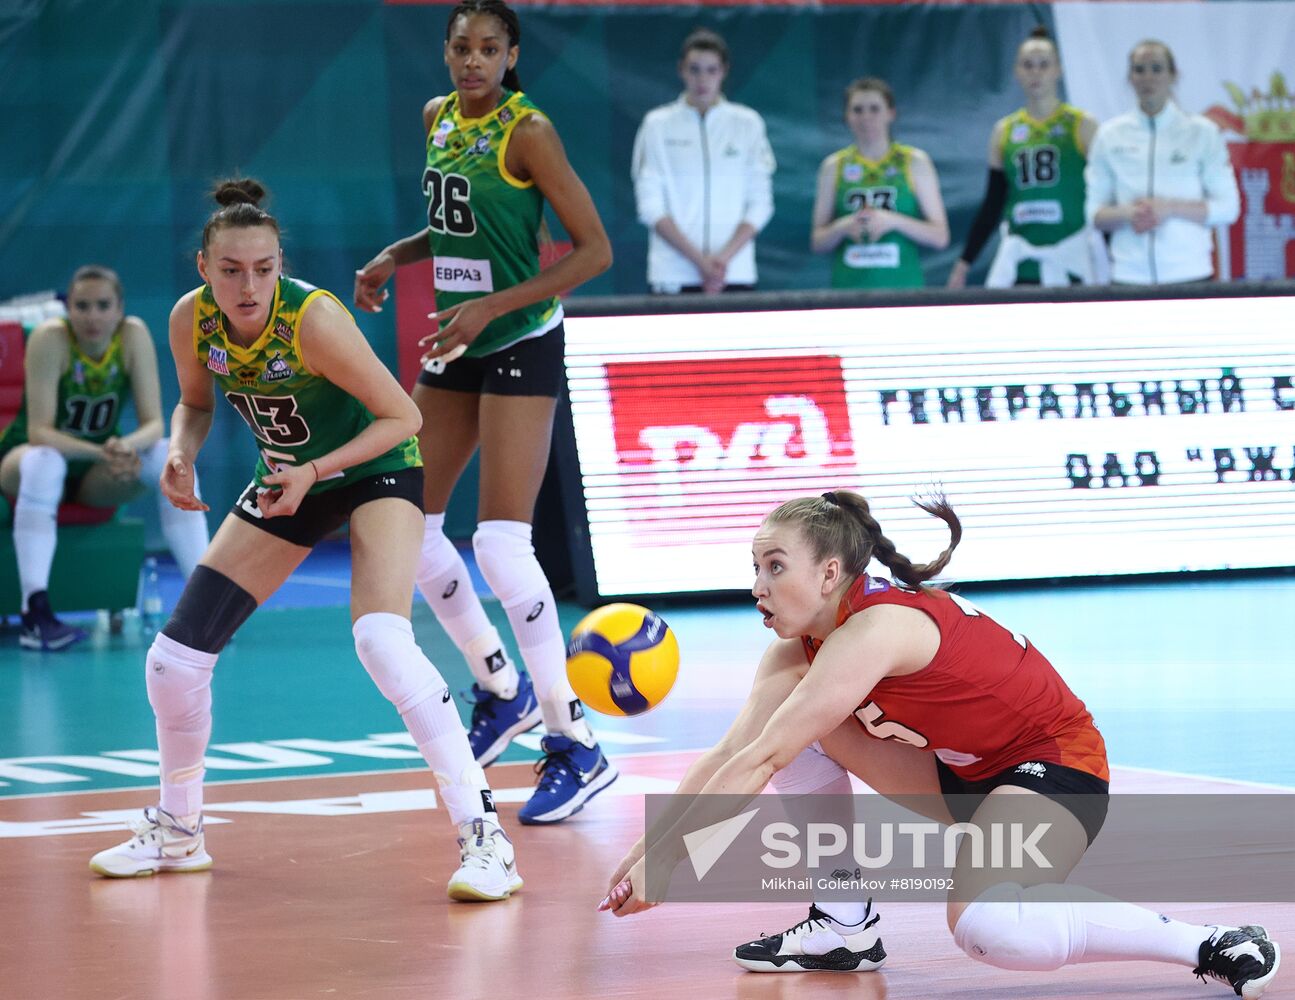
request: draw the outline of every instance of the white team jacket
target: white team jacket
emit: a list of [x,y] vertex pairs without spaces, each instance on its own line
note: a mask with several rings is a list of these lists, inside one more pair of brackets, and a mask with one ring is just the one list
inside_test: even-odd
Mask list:
[[1210,277],[1213,272],[1210,227],[1231,224],[1238,216],[1240,203],[1236,180],[1222,136],[1215,124],[1200,116],[1188,114],[1171,101],[1154,118],[1136,110],[1100,124],[1094,139],[1085,174],[1087,189],[1085,211],[1090,224],[1101,207],[1129,203],[1144,196],[1207,201],[1206,225],[1172,218],[1149,233],[1137,234],[1128,225],[1111,233],[1112,281],[1143,284],[1190,281]]
[[[762,118],[754,109],[722,99],[703,116],[682,98],[648,112],[639,128],[633,149],[632,170],[639,219],[649,229],[648,282],[656,290],[677,291],[679,286],[701,284],[698,268],[653,231],[656,223],[665,216],[671,217],[683,233],[706,254],[721,249],[741,222],[748,222],[758,233],[773,215],[772,176],[776,166]],[[737,284],[756,283],[755,247],[752,239],[734,257],[727,268],[727,282]]]

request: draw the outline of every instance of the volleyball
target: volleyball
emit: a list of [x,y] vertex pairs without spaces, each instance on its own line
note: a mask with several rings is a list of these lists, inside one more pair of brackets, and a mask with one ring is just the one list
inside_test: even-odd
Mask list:
[[615,603],[596,609],[579,622],[572,633],[567,651],[567,674],[573,690],[585,705],[599,713],[615,716],[631,716],[643,714],[659,704],[671,690],[678,673],[679,653],[676,637],[662,618],[648,609],[630,603]]

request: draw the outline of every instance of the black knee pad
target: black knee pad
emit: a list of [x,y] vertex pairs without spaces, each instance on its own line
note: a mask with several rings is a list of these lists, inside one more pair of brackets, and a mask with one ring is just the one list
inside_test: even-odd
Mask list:
[[205,653],[219,653],[256,608],[257,603],[253,596],[224,575],[200,564],[193,571],[169,620],[163,628],[162,633],[180,644]]

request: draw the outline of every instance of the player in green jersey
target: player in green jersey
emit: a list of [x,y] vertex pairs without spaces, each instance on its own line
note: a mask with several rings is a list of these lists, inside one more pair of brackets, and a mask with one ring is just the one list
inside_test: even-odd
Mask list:
[[852,144],[826,157],[820,166],[812,220],[811,250],[816,253],[832,253],[832,288],[910,288],[924,285],[918,245],[942,250],[949,242],[949,230],[935,166],[924,150],[892,142],[890,128],[896,117],[894,94],[886,82],[874,77],[853,80],[845,90],[844,120],[855,138]]
[[170,315],[170,340],[181,390],[162,487],[177,508],[206,509],[193,491],[193,461],[210,430],[218,388],[248,424],[262,451],[255,478],[221,527],[148,654],[145,681],[157,721],[161,778],[160,806],[148,809],[132,840],[94,855],[91,869],[112,878],[209,869],[202,826],[203,758],[211,730],[211,677],[219,652],[247,617],[286,580],[321,538],[349,523],[352,558],[351,609],[356,654],[383,694],[395,705],[435,777],[460,841],[461,865],[447,884],[451,899],[501,900],[522,886],[481,766],[476,763],[445,681],[416,645],[408,615],[422,524],[422,468],[414,437],[421,423],[417,409],[374,353],[344,307],[331,294],[283,276],[278,222],[258,206],[266,191],[253,180],[222,182],[213,194],[221,207],[207,220],[197,264],[205,285],[182,296]]
[[[467,0],[451,10],[443,56],[455,91],[428,101],[422,114],[427,146],[422,188],[428,199],[427,227],[383,250],[356,274],[355,304],[376,312],[389,294],[383,287],[398,266],[432,258],[439,330],[422,342],[430,345],[413,397],[424,418],[420,444],[427,467],[425,535],[417,577],[419,588],[472,669],[474,707],[469,735],[476,758],[484,767],[500,755],[513,737],[543,722],[548,731],[537,790],[519,814],[523,823],[555,823],[578,810],[618,776],[592,736],[565,673],[565,645],[553,592],[534,554],[531,521],[549,455],[556,401],[564,382],[562,310],[556,295],[595,276],[610,266],[611,248],[591,198],[567,159],[554,126],[521,90],[516,71],[521,29],[515,12],[502,0]],[[517,671],[477,597],[463,560],[443,531],[444,513],[455,485],[476,450],[480,450],[480,496],[474,550],[483,575],[505,610],[528,672]],[[573,242],[571,252],[541,273],[538,249],[546,200]]]
[[[51,609],[48,586],[57,540],[57,520],[59,504],[70,501],[93,507],[116,508],[158,482],[166,456],[156,352],[151,335],[141,318],[125,315],[122,284],[114,271],[96,264],[78,268],[67,289],[67,318],[45,321],[32,331],[24,357],[25,384],[22,408],[0,437],[0,490],[14,502],[13,535],[24,605],[20,645],[46,651],[64,649],[86,636],[84,631],[60,622]],[[209,542],[203,514],[177,510],[158,493],[160,526],[184,576],[191,572]],[[122,411],[133,397],[138,426],[127,434],[119,427]]]
[[1097,124],[1095,118],[1061,101],[1057,90],[1062,73],[1057,47],[1045,28],[1036,28],[1018,49],[1014,73],[1026,97],[1026,105],[998,121],[991,132],[988,154],[989,173],[986,192],[961,255],[949,275],[948,287],[965,288],[967,273],[995,229],[1003,222],[1005,230],[985,284],[991,288],[1022,284],[1062,285],[1095,281],[1093,239],[1084,219],[1085,184],[1084,167]]

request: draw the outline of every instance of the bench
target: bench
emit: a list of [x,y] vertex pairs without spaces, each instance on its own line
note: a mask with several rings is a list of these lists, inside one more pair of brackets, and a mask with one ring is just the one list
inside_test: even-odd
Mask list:
[[[58,543],[48,588],[55,612],[106,608],[115,612],[135,605],[139,573],[145,552],[145,527],[142,519],[119,516],[115,509],[90,507],[71,503],[60,506],[58,517]],[[6,426],[19,411],[22,399],[25,344],[23,327],[16,323],[0,322],[0,427]],[[12,536],[12,498],[0,498],[0,615],[17,615],[21,610],[21,593]]]

